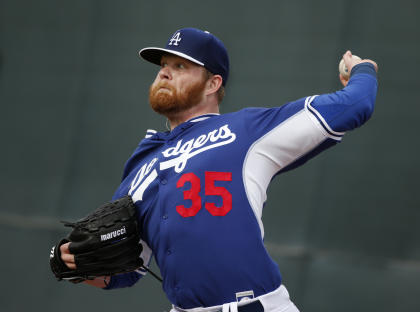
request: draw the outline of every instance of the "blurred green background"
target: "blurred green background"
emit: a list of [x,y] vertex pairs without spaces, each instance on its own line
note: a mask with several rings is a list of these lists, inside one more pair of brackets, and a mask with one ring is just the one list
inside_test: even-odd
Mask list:
[[196,27],[213,32],[225,42],[231,57],[231,77],[227,86],[227,95],[221,107],[222,112],[231,112],[247,106],[277,106],[304,96],[335,91],[340,88],[337,69],[342,54],[348,49],[360,56],[373,59],[379,64],[379,89],[374,116],[364,127],[346,135],[342,143],[298,169],[280,176],[271,184],[263,217],[267,248],[278,263],[292,298],[301,311],[420,311],[420,215],[418,118],[420,114],[419,100],[420,2],[412,0],[392,1],[381,0],[271,1],[200,1],[86,0],[58,1],[0,0],[0,37],[1,169],[0,186],[2,203],[0,209],[1,260],[0,311],[113,311],[117,310],[169,312],[170,306],[158,282],[149,275],[131,289],[108,291],[56,281],[50,271],[48,262],[50,247],[66,232],[58,220],[75,220],[110,199],[120,180],[124,163],[148,128],[165,131],[165,120],[150,111],[147,100],[148,88],[158,68],[137,58],[137,51],[146,46],[162,46],[175,30],[184,27]]

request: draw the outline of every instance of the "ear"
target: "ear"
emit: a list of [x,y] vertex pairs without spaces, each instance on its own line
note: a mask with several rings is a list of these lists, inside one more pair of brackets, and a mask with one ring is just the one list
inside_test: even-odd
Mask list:
[[206,85],[207,85],[205,94],[208,95],[215,93],[218,91],[222,84],[223,79],[222,78],[220,75],[214,74],[216,75],[212,75],[208,80]]
[[340,72],[339,77],[340,81],[344,87],[346,87],[348,83],[349,78],[345,78]]

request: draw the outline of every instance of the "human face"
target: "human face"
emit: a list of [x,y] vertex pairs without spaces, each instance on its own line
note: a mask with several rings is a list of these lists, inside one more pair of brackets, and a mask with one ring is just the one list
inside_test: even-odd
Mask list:
[[193,107],[202,101],[204,97],[204,91],[207,79],[205,68],[183,58],[173,55],[164,55],[161,60],[161,68],[157,75],[155,80],[152,84],[149,91],[149,101],[151,106],[154,111],[167,117],[172,117],[177,114],[185,111]]

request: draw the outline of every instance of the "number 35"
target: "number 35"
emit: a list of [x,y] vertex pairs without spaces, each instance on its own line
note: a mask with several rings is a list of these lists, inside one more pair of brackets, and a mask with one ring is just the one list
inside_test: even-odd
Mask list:
[[[214,203],[205,202],[205,207],[212,216],[225,216],[232,208],[232,194],[224,187],[214,186],[215,181],[232,181],[232,172],[209,172],[205,171],[205,195],[216,195],[222,197],[223,203],[221,207],[217,207]],[[199,193],[201,189],[201,183],[199,178],[193,173],[184,173],[177,182],[177,188],[180,188],[184,186],[186,182],[190,182],[191,186],[189,190],[183,190],[184,200],[191,200],[191,205],[188,209],[183,205],[176,206],[176,211],[183,217],[190,217],[195,216],[202,207],[202,201]]]

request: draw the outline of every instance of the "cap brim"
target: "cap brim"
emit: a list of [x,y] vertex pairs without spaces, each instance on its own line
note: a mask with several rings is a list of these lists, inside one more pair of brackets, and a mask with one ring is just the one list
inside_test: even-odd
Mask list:
[[162,55],[167,54],[167,53],[179,56],[186,59],[199,65],[204,66],[204,63],[203,63],[196,59],[181,52],[176,51],[172,50],[155,47],[149,47],[143,49],[139,51],[139,56],[148,61],[155,64],[160,65]]

